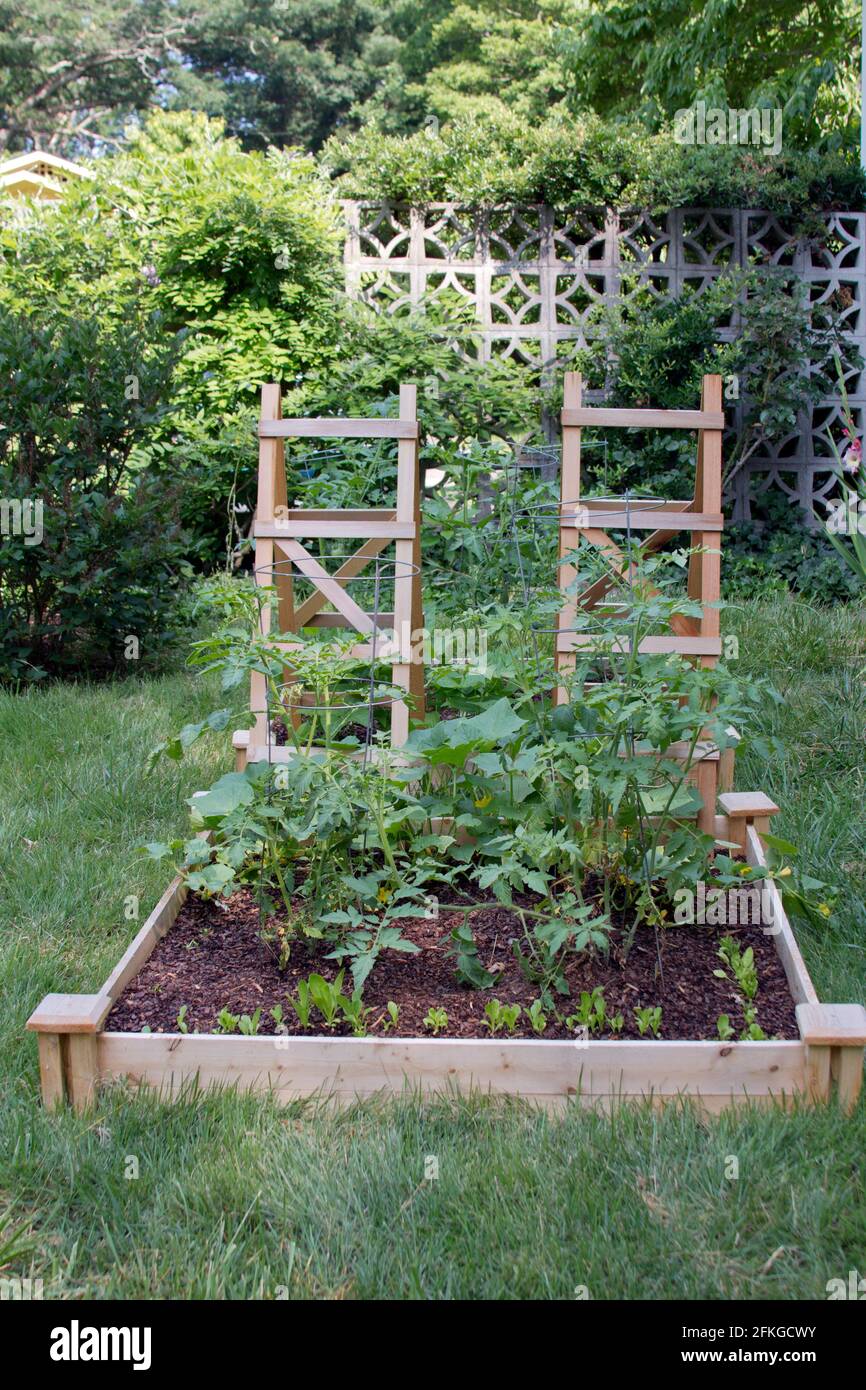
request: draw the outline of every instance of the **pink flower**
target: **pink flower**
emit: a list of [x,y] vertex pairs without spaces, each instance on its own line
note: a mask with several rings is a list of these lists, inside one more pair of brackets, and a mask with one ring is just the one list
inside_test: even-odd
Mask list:
[[851,441],[844,457],[843,463],[844,471],[853,475],[858,472],[862,461],[862,443],[860,439],[852,438],[849,431],[845,428],[844,433]]

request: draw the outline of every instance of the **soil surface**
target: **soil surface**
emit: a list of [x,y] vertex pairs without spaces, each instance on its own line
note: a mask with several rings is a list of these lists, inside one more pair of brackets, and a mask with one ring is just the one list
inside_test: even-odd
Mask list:
[[[115,1031],[177,1032],[177,1016],[184,1005],[188,1032],[215,1032],[219,1010],[251,1015],[261,1007],[260,1034],[277,1032],[269,1009],[281,1004],[284,1031],[319,1035],[321,1026],[302,1029],[288,1002],[301,978],[315,971],[333,981],[338,966],[324,957],[331,946],[294,944],[287,970],[280,972],[272,947],[261,939],[259,909],[251,894],[241,890],[230,899],[205,901],[190,895],[172,928],[108,1015],[106,1028]],[[662,1007],[662,1039],[717,1039],[717,1018],[727,1013],[737,1036],[743,1027],[742,1007],[733,982],[713,976],[722,963],[717,954],[720,937],[727,935],[754,949],[759,985],[755,1002],[758,1022],[768,1037],[798,1038],[794,1006],[773,940],[758,927],[671,926],[658,932],[640,927],[626,962],[622,957],[621,932],[613,931],[609,953],[571,956],[564,969],[571,996],[553,996],[559,1019],[549,1010],[544,1039],[570,1037],[564,1018],[576,1011],[580,992],[602,984],[608,1016],[624,1015],[624,1028],[616,1035],[606,1028],[593,1037],[640,1037],[634,1014],[636,1006]],[[525,979],[512,953],[512,943],[523,938],[518,914],[496,903],[471,910],[470,922],[483,967],[497,974],[497,984],[486,990],[470,989],[456,982],[454,957],[448,951],[450,931],[463,921],[463,912],[455,909],[460,896],[449,890],[450,902],[441,896],[437,920],[405,919],[402,934],[421,948],[416,955],[385,951],[363,987],[369,1034],[383,1034],[388,1000],[399,1004],[399,1020],[388,1036],[431,1036],[422,1023],[429,1008],[445,1009],[449,1024],[440,1036],[488,1037],[484,1008],[490,999],[523,1006],[514,1036],[533,1037],[526,1011],[539,990]],[[332,1029],[334,1035],[349,1035],[351,1029],[345,1023]],[[351,978],[347,970],[343,992],[351,992]]]
[[[343,740],[354,736],[363,745],[367,739],[367,726],[356,721],[342,726],[338,732],[337,737]],[[278,719],[272,723],[272,729],[275,745],[279,747],[286,746],[289,740],[288,730],[284,721]],[[378,731],[374,730],[374,735]]]

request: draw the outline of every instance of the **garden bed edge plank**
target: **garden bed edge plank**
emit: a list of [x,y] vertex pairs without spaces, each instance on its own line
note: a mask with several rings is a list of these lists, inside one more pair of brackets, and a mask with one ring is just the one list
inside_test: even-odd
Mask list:
[[580,1095],[594,1099],[693,1096],[770,1098],[797,1094],[804,1090],[804,1049],[800,1042],[581,1041],[530,1039],[471,1039],[279,1037],[269,1036],[246,1038],[212,1035],[102,1033],[98,1041],[100,1074],[172,1089],[195,1080],[203,1087],[220,1084],[256,1091],[271,1091],[288,1100],[316,1094],[347,1100],[415,1088],[427,1093],[449,1088],[521,1096],[564,1098]]

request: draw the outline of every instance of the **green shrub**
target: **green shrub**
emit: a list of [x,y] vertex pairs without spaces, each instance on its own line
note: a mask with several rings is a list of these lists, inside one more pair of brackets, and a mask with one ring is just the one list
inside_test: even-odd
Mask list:
[[478,326],[466,305],[443,296],[400,315],[374,312],[348,300],[342,300],[339,351],[324,371],[307,375],[299,384],[296,403],[310,413],[376,414],[392,408],[400,383],[412,382],[418,385],[419,406],[423,401],[425,429],[442,445],[458,446],[471,439],[532,433],[537,427],[540,397],[537,372],[512,358],[480,362]]
[[[136,299],[112,303],[112,313],[83,318],[42,309],[26,311],[0,302],[0,494],[8,506],[0,542],[0,680],[36,680],[48,674],[103,674],[153,662],[173,636],[177,592],[187,566],[172,493],[135,465],[135,450],[152,427],[170,376],[169,344]],[[27,534],[10,522],[12,499],[34,505]]]
[[[679,298],[658,298],[648,289],[637,289],[620,302],[599,312],[598,320],[601,336],[591,348],[577,353],[575,365],[582,371],[588,389],[603,390],[612,405],[672,409],[695,409],[700,401],[702,376],[706,373],[727,374],[732,368],[732,347],[719,341],[718,330],[729,318],[737,290],[733,283],[724,278],[701,295],[686,287]],[[584,482],[611,496],[628,491],[670,497],[690,496],[694,483],[695,453],[694,437],[679,431],[594,430],[585,432]]]
[[761,499],[762,518],[726,526],[722,544],[723,593],[727,598],[753,599],[777,593],[794,592],[811,602],[825,603],[846,602],[859,597],[861,589],[854,575],[841,563],[821,531],[806,528],[800,508],[775,489]]
[[[725,486],[752,458],[798,429],[799,414],[836,389],[832,371],[833,354],[838,352],[847,369],[859,363],[859,352],[843,337],[842,301],[811,305],[798,278],[758,269],[726,274],[700,293],[686,287],[678,298],[658,298],[649,288],[637,289],[597,315],[601,338],[575,358],[590,388],[605,389],[610,404],[639,407],[651,405],[667,409],[694,409],[700,401],[702,375],[716,372],[725,378],[725,406],[732,425],[734,402],[743,404],[736,433],[730,431],[725,444]],[[689,496],[694,475],[694,440],[678,432],[587,431],[586,477],[616,491],[627,489],[669,496]],[[734,326],[732,342],[720,342],[720,330]]]
[[[496,593],[496,574],[514,568],[511,547],[504,549],[480,523],[489,513],[513,466],[515,441],[540,438],[542,393],[536,371],[511,358],[479,362],[477,329],[466,309],[447,301],[418,306],[417,311],[398,315],[376,314],[359,305],[346,304],[342,330],[342,352],[319,377],[301,383],[293,410],[312,414],[397,415],[400,383],[416,383],[422,431],[420,453],[422,483],[426,483],[423,540],[426,602],[432,610],[440,588],[453,592],[456,576],[475,570],[471,584]],[[337,448],[314,449],[307,440],[286,450],[289,487],[308,506],[362,506],[395,504],[396,448],[390,441],[370,446],[340,442]]]
[[700,398],[702,376],[709,372],[727,373],[732,363],[732,349],[718,340],[718,329],[729,320],[740,286],[732,277],[723,277],[701,294],[686,286],[678,297],[658,297],[649,289],[626,285],[626,296],[598,316],[603,338],[591,348],[579,353],[578,363],[590,388],[605,388],[612,404],[669,409],[694,409]]
[[47,311],[56,305],[85,318],[94,302],[107,314],[132,297],[158,316],[151,330],[175,349],[174,375],[162,411],[139,441],[139,461],[181,493],[182,518],[193,534],[193,558],[205,568],[225,555],[228,500],[236,479],[244,502],[254,495],[256,464],[255,420],[261,383],[272,379],[292,383],[325,361],[335,350],[338,334],[336,291],[342,281],[337,209],[314,159],[289,152],[245,153],[238,141],[225,138],[222,124],[197,114],[155,112],[119,154],[92,162],[93,178],[69,187],[62,202],[21,211],[7,206],[0,241],[0,300]]
[[118,241],[117,265],[129,264],[145,283],[171,331],[187,330],[175,377],[175,403],[186,416],[232,410],[242,403],[255,406],[260,381],[292,378],[320,360],[324,344],[334,341],[332,293],[342,283],[337,210],[313,159],[291,152],[245,153],[237,140],[225,137],[223,123],[187,113],[156,113],[118,156],[95,163],[96,184],[78,190],[77,208],[70,202],[66,216],[96,215],[111,222]]
[[253,506],[256,471],[255,421],[262,382],[278,380],[291,384],[329,359],[338,336],[336,292],[342,282],[337,209],[313,159],[291,152],[245,153],[237,140],[225,138],[222,123],[186,113],[155,113],[124,153],[102,166],[95,199],[103,218],[116,206],[133,213],[133,222],[114,216],[127,256],[134,255],[153,302],[160,308],[170,329],[185,334],[173,378],[171,407],[152,437],[148,457],[153,468],[183,483],[182,517],[196,539],[196,562],[207,569],[225,555],[230,499]]

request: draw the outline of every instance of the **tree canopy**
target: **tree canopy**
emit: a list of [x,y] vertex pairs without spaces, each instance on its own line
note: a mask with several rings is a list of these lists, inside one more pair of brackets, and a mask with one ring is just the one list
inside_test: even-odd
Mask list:
[[224,119],[230,133],[259,148],[269,144],[316,147],[374,87],[396,43],[381,28],[387,7],[369,0],[182,0],[93,0],[83,9],[46,0],[28,0],[28,4],[0,2],[0,148],[12,151],[34,145],[72,155],[120,138],[127,120],[155,105],[198,110]]
[[573,110],[592,109],[604,116],[643,119],[653,127],[699,99],[720,107],[748,108],[759,104],[783,109],[787,141],[803,144],[834,134],[838,139],[859,118],[860,4],[855,0],[773,0],[760,6],[743,4],[741,0],[593,0],[580,25],[560,32],[561,51],[569,72],[569,100]]
[[513,117],[530,126],[554,113],[591,114],[656,130],[695,99],[743,108],[758,104],[783,108],[786,144],[839,143],[850,136],[858,114],[859,8],[855,0],[774,0],[758,8],[736,0],[206,0],[90,0],[85,9],[48,0],[0,0],[0,150],[13,151],[39,146],[75,156],[121,141],[126,124],[154,106],[195,110],[221,119],[246,148],[295,145],[316,151],[330,135],[370,126],[401,136],[456,120]]
[[509,111],[530,122],[542,118],[566,96],[567,73],[562,53],[563,37],[578,23],[585,6],[576,0],[428,0],[397,0],[389,7],[388,22],[399,43],[389,67],[370,98],[352,114],[373,121],[389,133],[409,133],[432,119],[441,123],[460,117],[500,117]]

